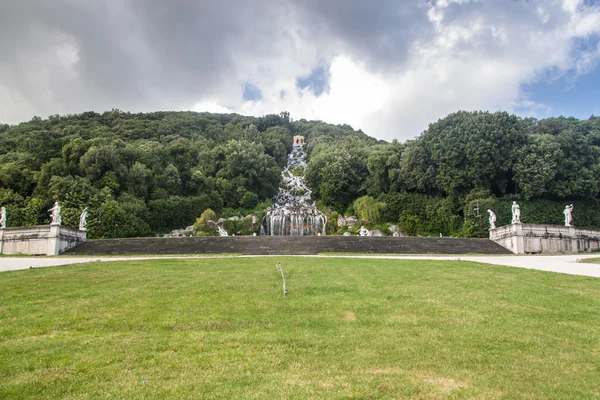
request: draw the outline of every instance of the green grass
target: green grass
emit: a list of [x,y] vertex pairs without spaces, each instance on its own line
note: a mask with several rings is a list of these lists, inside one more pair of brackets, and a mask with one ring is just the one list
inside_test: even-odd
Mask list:
[[199,398],[272,399],[353,398],[432,399],[600,398],[600,283],[598,279],[451,261],[416,261],[281,257],[288,280],[289,298],[281,296],[281,277],[275,267],[276,258],[161,260],[97,263],[0,273],[0,398],[71,399],[104,398],[134,399]]
[[[490,254],[478,253],[450,254],[442,254],[434,253],[430,254],[424,253],[420,254],[408,253],[376,253],[354,252],[322,252],[318,255],[331,256],[338,256],[342,257],[355,256],[362,256],[371,257],[375,256],[388,257],[400,257],[405,256],[414,258],[415,257],[454,257],[458,259],[466,257],[472,257],[481,256],[483,257],[490,256]],[[494,254],[493,257],[501,257],[505,256],[508,257],[515,256],[515,254],[508,253],[506,254]]]
[[95,254],[79,254],[73,255],[69,254],[49,255],[14,254],[0,254],[0,258],[13,258],[17,257],[28,258],[34,257],[37,258],[78,258],[112,258],[135,257],[177,258],[188,257],[200,258],[204,257],[209,258],[217,258],[221,257],[225,258],[229,258],[237,256],[242,256],[242,253],[210,253],[192,254],[194,253],[186,254],[162,254],[153,253],[149,254],[101,254],[103,255]]

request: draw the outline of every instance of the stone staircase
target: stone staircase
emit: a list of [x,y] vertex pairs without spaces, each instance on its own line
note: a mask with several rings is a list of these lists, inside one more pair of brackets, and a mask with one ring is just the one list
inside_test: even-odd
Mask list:
[[301,237],[283,236],[241,236],[237,237],[199,237],[177,238],[154,238],[91,240],[82,243],[62,254],[73,255],[130,255],[153,254],[218,254],[229,253],[249,255],[312,255],[322,253],[413,254],[511,254],[511,252],[498,244],[487,239],[441,238],[417,237],[380,237],[308,236]]

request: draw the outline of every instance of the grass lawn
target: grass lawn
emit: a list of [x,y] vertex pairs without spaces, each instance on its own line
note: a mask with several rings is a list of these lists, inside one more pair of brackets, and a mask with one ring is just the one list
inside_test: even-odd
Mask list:
[[290,297],[282,297],[280,273],[275,269],[276,258],[161,260],[95,263],[0,273],[0,398],[71,399],[98,398],[140,399],[199,398],[269,399],[280,398],[408,398],[437,399],[600,398],[600,279],[451,261],[417,261],[282,257]]

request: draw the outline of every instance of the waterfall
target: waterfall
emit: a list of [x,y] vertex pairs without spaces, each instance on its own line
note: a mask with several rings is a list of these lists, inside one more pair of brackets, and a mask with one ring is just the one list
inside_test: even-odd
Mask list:
[[288,162],[282,173],[283,180],[278,193],[273,199],[273,207],[269,209],[261,224],[261,235],[268,235],[272,236],[279,235],[304,236],[321,234],[325,236],[327,219],[325,215],[316,209],[315,203],[312,199],[312,191],[306,186],[304,174],[306,167],[306,154],[302,144],[294,144],[292,151],[288,156]]

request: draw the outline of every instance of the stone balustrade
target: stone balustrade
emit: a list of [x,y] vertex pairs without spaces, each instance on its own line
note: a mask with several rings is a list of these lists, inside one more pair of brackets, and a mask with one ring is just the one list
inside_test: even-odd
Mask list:
[[38,226],[0,228],[0,254],[20,254],[43,255],[56,255],[86,240],[87,232],[58,225],[42,225]]
[[561,253],[587,252],[600,249],[600,231],[588,229],[583,229],[572,226],[541,225],[533,224],[523,224],[519,223],[500,227],[490,230],[490,239],[516,254]]

